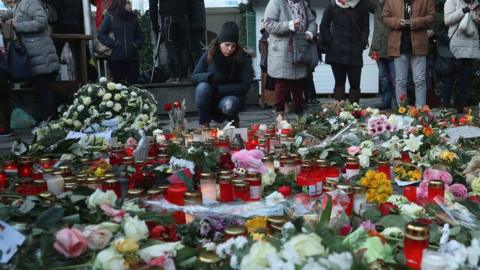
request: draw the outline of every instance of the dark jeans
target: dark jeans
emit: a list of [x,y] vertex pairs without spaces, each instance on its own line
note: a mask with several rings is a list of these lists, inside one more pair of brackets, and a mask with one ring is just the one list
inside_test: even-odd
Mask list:
[[305,78],[304,87],[304,96],[306,100],[314,99],[316,98],[316,94],[315,87],[313,79],[313,71],[311,72],[309,72],[307,77]]
[[293,105],[295,112],[301,112],[303,109],[304,101],[303,97],[303,93],[304,79],[293,80],[281,79],[275,79],[275,93],[276,111],[281,112],[285,111],[285,105],[291,94],[292,97]]
[[191,60],[189,45],[189,15],[180,15],[178,16],[171,16],[162,18],[162,29],[163,39],[165,42],[169,64],[170,77],[187,78],[188,74],[188,66]]
[[457,105],[462,106],[466,105],[466,103],[471,86],[472,82],[472,78],[474,66],[474,59],[457,59],[460,69],[456,73],[449,77],[444,78],[444,90],[443,99],[445,104],[449,105],[451,101],[452,97],[452,92],[456,81],[458,84],[459,92],[458,97],[456,101]]
[[199,116],[199,124],[209,124],[211,120],[222,123],[226,118],[230,121],[235,119],[238,115],[242,107],[242,103],[240,99],[236,96],[228,96],[218,97],[216,93],[216,89],[209,84],[204,82],[202,82],[196,86],[195,93],[195,101]]
[[332,64],[331,66],[335,80],[335,87],[345,87],[346,80],[348,75],[349,86],[350,84],[350,89],[356,89],[354,90],[360,89],[360,85],[361,73],[362,67],[356,66],[348,66],[337,64]]
[[11,103],[10,86],[7,78],[0,78],[0,128],[9,128],[10,126],[10,117],[12,108]]
[[139,61],[131,61],[127,62],[121,61],[108,61],[108,65],[113,78],[113,81],[117,83],[121,83],[134,84],[138,82],[139,76]]
[[38,122],[45,121],[50,117],[53,119],[57,118],[57,113],[55,104],[55,100],[53,92],[53,85],[56,79],[57,72],[47,74],[41,74],[36,76],[32,78],[32,85],[34,90],[34,94],[36,99],[34,116]]
[[395,77],[395,70],[394,61],[390,59],[380,58],[377,62],[379,72],[380,84],[380,92],[382,96],[382,105],[387,108],[390,108],[393,96],[395,91],[394,87]]

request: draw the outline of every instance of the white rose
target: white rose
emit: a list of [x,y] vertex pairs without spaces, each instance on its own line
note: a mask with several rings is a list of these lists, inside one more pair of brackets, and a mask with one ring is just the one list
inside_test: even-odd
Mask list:
[[137,240],[142,240],[148,238],[149,232],[148,228],[145,222],[141,220],[138,219],[138,217],[133,217],[127,216],[124,220],[123,229],[125,234],[127,238],[131,238]]
[[282,251],[283,254],[285,250],[294,249],[301,258],[303,260],[313,256],[326,255],[327,251],[325,247],[321,244],[321,239],[318,235],[314,233],[308,234],[300,234],[291,238],[288,242],[284,244]]
[[112,234],[109,230],[102,227],[98,225],[91,225],[86,227],[83,233],[83,234],[87,240],[88,247],[93,250],[99,250],[103,249],[109,244],[111,239],[112,239]]
[[99,90],[99,92],[97,94],[98,97],[103,97],[105,95],[106,91],[103,89]]
[[144,128],[145,124],[144,122],[140,121],[135,121],[134,125],[133,123],[133,127],[135,130],[139,130]]
[[89,97],[86,97],[82,98],[82,103],[86,106],[90,105],[92,102],[91,98]]
[[84,105],[80,105],[77,107],[77,111],[80,112],[84,110],[85,106]]
[[70,125],[74,124],[73,123],[73,120],[69,119],[66,119],[64,120],[65,124]]
[[121,91],[121,96],[125,98],[128,96],[128,92],[126,91]]
[[152,133],[153,137],[156,137],[158,135],[162,135],[163,134],[163,130],[159,129],[155,129]]
[[273,255],[276,256],[277,252],[274,246],[269,243],[265,241],[260,241],[255,243],[254,243],[250,249],[250,252],[242,259],[240,267],[241,270],[260,269],[264,269],[269,267],[268,257]]
[[145,110],[149,110],[150,107],[146,104],[143,106],[144,111]]
[[115,94],[114,96],[114,100],[117,101],[121,100],[122,99],[122,95],[120,94]]
[[358,156],[359,162],[361,167],[364,168],[368,168],[370,164],[370,159],[368,155],[367,155],[362,154]]
[[120,230],[120,225],[112,222],[103,222],[99,224],[102,228],[109,230],[112,234],[114,234]]
[[111,101],[107,101],[106,104],[106,105],[108,108],[112,108],[114,105],[115,104]]
[[57,123],[55,123],[51,125],[51,128],[54,129],[60,129],[60,125]]
[[107,83],[107,89],[112,91],[113,90],[117,89],[116,88],[116,84],[112,82],[108,82],[110,83]]
[[116,84],[115,89],[117,90],[121,90],[125,87],[121,84]]
[[115,249],[113,248],[110,248],[103,250],[97,254],[93,267],[94,270],[124,270],[125,268],[125,261],[120,253],[117,253]]
[[88,94],[89,93],[92,93],[93,91],[93,89],[90,85],[87,89]]
[[75,121],[74,119],[73,124],[75,128],[79,128],[83,125],[82,124],[80,121],[76,120]]
[[119,112],[120,112],[120,111],[122,108],[121,104],[117,103],[116,102],[113,108],[114,111]]
[[108,82],[107,78],[105,77],[100,77],[99,81],[100,83],[104,83]]
[[148,115],[143,114],[143,115],[140,116],[140,119],[145,122],[147,122],[149,119]]
[[137,93],[136,92],[132,92],[131,91],[130,96],[135,97],[137,97]]
[[157,258],[169,253],[176,254],[176,249],[182,247],[181,243],[179,242],[169,242],[171,243],[158,244],[144,248],[138,251],[138,254],[142,259],[143,260],[147,262],[151,260],[152,259]]
[[112,98],[112,94],[111,93],[107,93],[103,96],[102,100],[104,101],[108,101]]
[[87,200],[87,205],[89,209],[94,210],[99,206],[105,204],[110,206],[114,206],[117,199],[116,195],[113,191],[109,190],[106,192],[101,191],[103,190],[97,189],[96,190]]

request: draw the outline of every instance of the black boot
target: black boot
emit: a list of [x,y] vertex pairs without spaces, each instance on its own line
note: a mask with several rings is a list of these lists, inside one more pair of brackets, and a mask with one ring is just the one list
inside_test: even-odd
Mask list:
[[334,96],[335,100],[340,101],[346,100],[345,99],[345,87],[335,87],[334,90]]
[[355,103],[359,104],[360,96],[360,89],[350,89],[349,92],[349,100],[351,104]]

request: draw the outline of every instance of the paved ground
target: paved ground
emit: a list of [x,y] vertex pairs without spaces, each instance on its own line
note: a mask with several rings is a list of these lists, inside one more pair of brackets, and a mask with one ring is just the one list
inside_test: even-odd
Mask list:
[[[240,124],[243,128],[249,126],[253,123],[269,123],[273,122],[276,116],[274,112],[271,108],[262,110],[260,107],[250,107],[245,111],[240,114]],[[13,141],[20,139],[27,142],[31,141],[33,137],[31,133],[31,129],[25,129],[21,130],[15,130],[14,136],[6,138],[0,138],[0,154],[4,154],[10,150]],[[379,106],[381,102],[380,98],[367,98],[361,100],[362,106],[366,106],[375,107]],[[198,116],[187,116],[188,122],[188,128],[193,129],[198,127]],[[318,105],[309,105],[306,110],[308,112],[312,112],[320,110],[320,104]],[[160,119],[161,125],[168,125],[168,119],[164,117]],[[321,104],[327,103],[333,101],[333,99],[321,98]]]

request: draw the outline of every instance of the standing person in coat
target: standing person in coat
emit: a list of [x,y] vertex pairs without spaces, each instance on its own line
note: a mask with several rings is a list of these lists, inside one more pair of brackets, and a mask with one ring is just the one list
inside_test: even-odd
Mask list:
[[60,67],[58,58],[54,44],[50,36],[50,28],[48,24],[48,15],[44,6],[40,0],[20,0],[17,5],[16,8],[1,12],[0,17],[3,20],[8,19],[7,22],[12,24],[18,36],[23,42],[26,48],[30,64],[32,77],[31,81],[36,97],[36,107],[34,115],[37,121],[44,121],[51,117],[57,117],[56,109],[52,87],[56,79],[57,73]]
[[[98,39],[104,44],[112,49],[111,55],[108,59],[108,65],[115,82],[121,82],[131,84],[137,83],[139,76],[139,49],[142,47],[144,39],[139,24],[137,15],[132,10],[131,2],[127,0],[112,0],[111,5],[98,31]],[[113,32],[114,40],[108,35]]]
[[387,55],[394,58],[396,86],[395,84],[397,104],[400,104],[403,97],[406,97],[406,88],[407,84],[409,67],[411,67],[413,78],[415,85],[415,106],[420,107],[426,104],[426,70],[429,41],[427,30],[431,29],[433,25],[435,17],[435,8],[433,0],[387,0],[383,12],[382,18],[384,23],[390,30],[388,42],[388,50]]
[[253,75],[251,57],[238,45],[239,33],[239,29],[235,22],[226,22],[223,26],[221,31],[217,39],[212,41],[212,45],[210,49],[202,55],[194,70],[192,77],[192,81],[196,85],[195,94],[195,101],[199,116],[199,125],[208,127],[211,121],[222,122],[226,119],[230,121],[234,120],[234,125],[239,128],[239,113],[243,106],[250,86]]
[[189,25],[190,45],[190,49],[192,57],[193,65],[194,67],[204,52],[204,46],[206,43],[206,14],[204,0],[192,0],[190,10],[189,16],[189,20],[190,26]]
[[358,103],[360,98],[361,90],[360,91],[361,72],[363,65],[363,51],[368,47],[369,25],[369,19],[368,0],[335,0],[334,3],[328,5],[324,12],[321,23],[320,28],[322,39],[328,46],[325,62],[331,66],[335,79],[334,98],[339,101],[345,100],[345,84],[348,77],[350,87],[349,94],[349,101]]
[[[456,101],[457,112],[462,113],[465,106],[471,86],[475,59],[480,59],[479,36],[477,24],[479,24],[480,20],[478,12],[478,2],[475,0],[447,0],[444,5],[444,19],[445,23],[449,28],[448,34],[451,38],[450,43],[450,49],[457,61],[459,69],[456,74],[446,78],[444,82],[444,94],[443,99],[446,106],[450,107],[453,87],[456,81],[458,83],[460,92]],[[461,29],[459,25],[464,16],[470,16],[475,23],[471,33],[466,29]]]
[[304,103],[303,94],[304,80],[308,74],[308,69],[307,64],[292,64],[289,60],[289,55],[293,50],[291,43],[291,35],[295,32],[303,33],[306,40],[312,40],[317,31],[317,25],[314,17],[307,3],[303,0],[270,0],[267,5],[264,16],[264,26],[269,35],[268,45],[269,43],[267,71],[270,76],[275,79],[276,111],[280,113],[285,111],[285,104],[291,94],[293,101],[293,112],[298,113],[303,112],[303,107]]
[[376,61],[379,72],[380,82],[380,92],[382,96],[382,104],[380,108],[381,110],[390,109],[394,93],[395,93],[395,73],[394,60],[387,55],[389,30],[382,22],[382,16],[385,0],[369,0],[370,7],[370,11],[374,16],[374,29],[369,56]]

